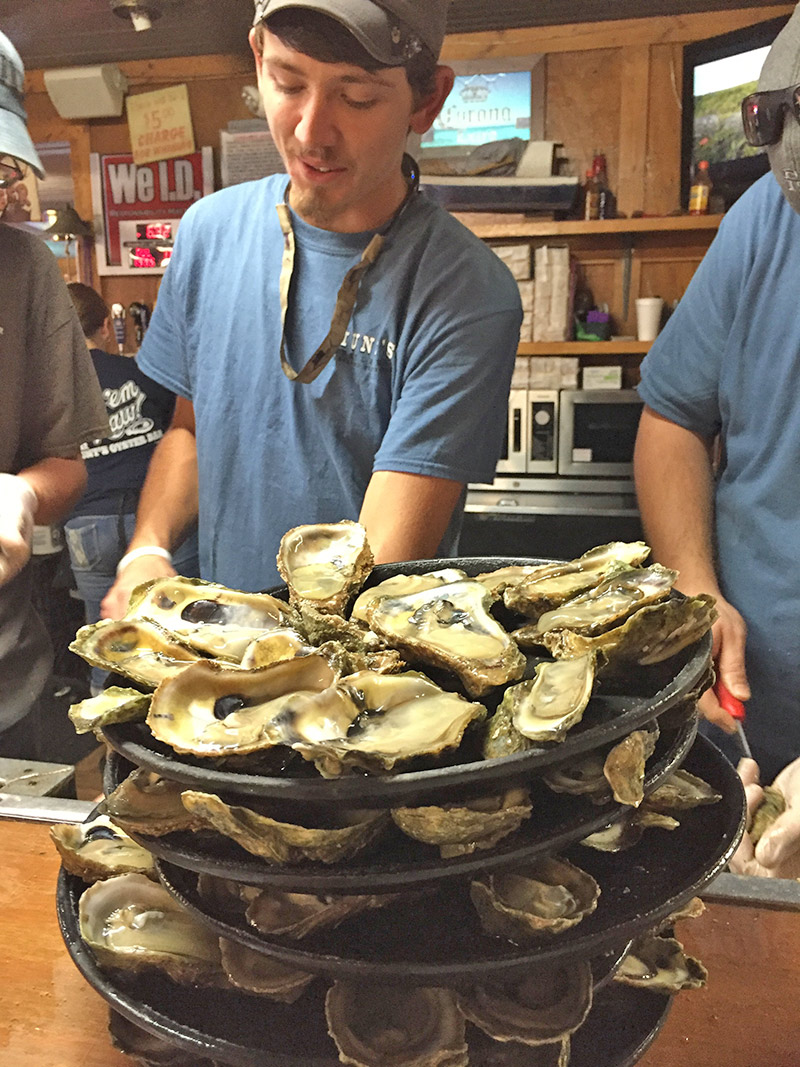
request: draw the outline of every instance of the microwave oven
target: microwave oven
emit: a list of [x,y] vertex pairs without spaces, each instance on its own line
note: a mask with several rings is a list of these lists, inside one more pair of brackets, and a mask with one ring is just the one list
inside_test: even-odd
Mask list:
[[643,403],[635,390],[538,390],[512,389],[509,396],[508,417],[503,449],[496,474],[558,475],[564,477],[623,479],[632,477],[634,444]]

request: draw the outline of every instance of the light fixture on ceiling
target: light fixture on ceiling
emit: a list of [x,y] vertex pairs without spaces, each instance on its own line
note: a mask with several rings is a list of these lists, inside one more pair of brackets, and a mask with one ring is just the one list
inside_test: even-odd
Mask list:
[[161,17],[165,10],[180,5],[184,0],[110,0],[111,9],[117,16],[131,22],[135,30],[140,31],[150,29],[154,21]]

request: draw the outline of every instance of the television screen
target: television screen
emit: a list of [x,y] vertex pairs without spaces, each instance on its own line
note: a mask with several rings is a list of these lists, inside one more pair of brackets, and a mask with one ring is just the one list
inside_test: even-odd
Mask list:
[[531,71],[514,71],[503,73],[476,73],[456,76],[454,86],[433,126],[422,138],[422,147],[461,145],[478,145],[514,137],[528,140],[530,136],[531,96]]
[[707,159],[714,192],[726,209],[759,177],[769,169],[765,149],[752,148],[745,140],[741,120],[741,101],[755,90],[761,69],[772,42],[787,20],[787,16],[713,38],[695,42],[684,48],[683,122],[681,191],[683,207],[687,205],[689,188],[698,160]]

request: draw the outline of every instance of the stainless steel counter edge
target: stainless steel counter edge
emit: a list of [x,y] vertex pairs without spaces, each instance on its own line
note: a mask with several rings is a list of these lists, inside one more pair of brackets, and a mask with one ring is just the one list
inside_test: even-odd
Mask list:
[[11,794],[0,794],[0,819],[7,818],[53,823],[81,823],[86,819],[95,806],[93,802],[60,797],[35,797]]

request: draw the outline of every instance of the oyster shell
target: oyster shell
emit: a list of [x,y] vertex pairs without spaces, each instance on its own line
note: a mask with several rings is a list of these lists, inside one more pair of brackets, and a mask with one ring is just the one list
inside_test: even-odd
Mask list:
[[410,659],[444,668],[455,673],[470,696],[479,697],[495,686],[521,678],[525,668],[525,659],[508,633],[488,613],[491,597],[479,582],[461,581],[398,597],[385,597],[367,607],[367,615],[371,628]]
[[315,975],[288,966],[240,943],[221,938],[219,942],[223,970],[232,985],[251,993],[256,993],[283,1003],[292,1003],[300,997],[307,987],[314,980]]
[[224,983],[218,940],[211,930],[196,920],[160,885],[141,874],[124,874],[95,883],[82,894],[79,904],[79,920],[81,936],[102,966],[138,971],[155,968],[163,971],[175,981],[215,985]]
[[467,1067],[468,1061],[464,1018],[457,1006],[455,992],[433,987],[357,985],[337,981],[327,992],[325,1007],[328,1031],[338,1048],[340,1062],[355,1067]]
[[590,875],[560,857],[545,857],[535,863],[514,870],[484,875],[471,883],[470,894],[483,928],[487,933],[506,937],[514,941],[529,940],[543,934],[556,934],[573,926],[596,909],[600,888]]
[[340,680],[338,689],[350,702],[353,712],[347,727],[337,735],[319,739],[298,737],[286,740],[307,759],[312,760],[324,777],[337,777],[353,766],[377,773],[392,770],[397,763],[420,755],[437,755],[446,749],[458,747],[469,723],[483,718],[487,712],[482,705],[469,702],[457,694],[444,691],[420,673],[383,674],[363,670]]
[[361,592],[354,603],[349,617],[368,627],[367,608],[384,596],[402,596],[415,592],[429,589],[468,578],[466,572],[456,568],[446,568],[418,575],[395,575]]
[[539,743],[563,741],[569,729],[580,721],[591,696],[595,673],[595,656],[591,654],[566,660],[543,661],[536,666],[534,678],[510,687],[505,692],[502,703],[508,707],[513,727],[528,740]]
[[470,854],[476,850],[490,848],[503,838],[516,831],[524,820],[530,817],[531,811],[530,797],[526,789],[517,788],[509,790],[501,796],[481,798],[471,801],[434,806],[402,807],[392,809],[391,816],[396,825],[408,836],[427,844],[438,845],[442,858]]
[[332,929],[344,921],[375,907],[381,907],[395,899],[396,894],[380,895],[360,895],[326,896],[281,891],[274,887],[263,887],[248,904],[246,915],[248,922],[261,932],[299,940],[319,929]]
[[663,661],[699,639],[710,629],[717,617],[713,598],[704,593],[696,597],[665,600],[636,610],[624,623],[595,636],[587,636],[568,629],[556,630],[544,634],[542,642],[555,658],[560,658],[595,652],[604,666],[624,669],[627,664],[634,663],[644,666]]
[[642,542],[613,542],[589,550],[580,557],[568,562],[542,565],[520,582],[509,586],[504,593],[504,602],[509,609],[536,620],[545,612],[593,588],[610,575],[620,570],[637,566],[646,559],[651,549]]
[[571,1038],[567,1037],[559,1041],[533,1046],[512,1042],[502,1044],[493,1040],[479,1030],[474,1030],[469,1036],[471,1062],[475,1062],[480,1067],[569,1067],[571,1056]]
[[66,870],[88,882],[92,882],[125,873],[140,873],[156,880],[154,858],[148,851],[132,840],[120,829],[114,826],[106,816],[100,815],[82,824],[56,824],[50,827],[50,835],[62,859],[62,864]]
[[668,830],[674,830],[680,825],[678,821],[670,816],[650,811],[643,804],[640,808],[630,811],[622,818],[583,839],[580,843],[585,846],[607,852],[620,852],[632,847],[640,841],[645,829],[652,827]]
[[782,792],[772,786],[766,786],[763,790],[763,798],[753,815],[748,830],[751,842],[755,846],[769,827],[786,809],[786,800]]
[[593,751],[550,769],[542,773],[542,779],[553,792],[588,796],[593,803],[602,804],[611,798],[611,791],[604,774],[604,757],[601,753]]
[[133,721],[144,721],[151,701],[151,694],[145,694],[133,689],[111,686],[96,696],[88,698],[70,706],[68,715],[77,733],[81,734],[97,730],[108,724]]
[[691,774],[683,768],[678,768],[665,778],[646,798],[645,803],[649,810],[666,814],[688,810],[701,805],[713,804],[722,799],[721,795],[702,779]]
[[286,626],[294,615],[287,604],[268,594],[242,592],[197,578],[173,577],[157,578],[133,589],[125,619],[144,618],[154,621],[205,655],[218,659],[239,662],[247,646],[265,630]]
[[593,978],[590,963],[585,960],[578,960],[498,981],[475,985],[467,993],[458,993],[458,1005],[465,1017],[496,1041],[512,1041],[534,1046],[555,1042],[575,1032],[585,1020],[592,1006]]
[[278,627],[253,639],[246,647],[241,658],[241,667],[248,670],[268,666],[274,663],[313,653],[315,650],[298,631],[290,627]]
[[344,734],[353,718],[352,708],[332,686],[336,676],[326,659],[318,655],[307,655],[255,670],[225,669],[206,661],[196,663],[186,672],[160,686],[153,699],[147,721],[153,735],[179,752],[209,757],[249,753],[283,743],[287,733],[305,725],[322,733]]
[[601,632],[622,621],[638,609],[668,596],[677,577],[676,571],[655,564],[647,568],[627,568],[613,574],[586,592],[541,615],[535,623],[514,632],[516,640],[535,639],[536,634],[543,635],[552,630],[567,629],[591,636]]
[[698,960],[685,954],[682,945],[674,938],[647,934],[636,939],[615,974],[615,979],[625,984],[642,987],[670,994],[686,989],[696,989],[705,986],[708,975],[706,969]]
[[341,614],[373,568],[373,559],[364,528],[355,522],[344,520],[338,523],[298,526],[288,531],[281,540],[277,560],[278,569],[288,588],[292,604],[309,603],[321,612]]
[[511,586],[517,587],[526,580],[555,573],[563,569],[564,564],[558,560],[543,564],[519,565],[512,565],[476,575],[472,580],[480,582],[493,597],[501,596],[507,588]]
[[186,789],[182,795],[183,804],[198,822],[229,837],[246,850],[271,862],[293,864],[307,859],[330,864],[349,858],[375,840],[387,827],[389,816],[385,811],[350,811],[337,808],[326,826],[307,826],[280,820],[239,805],[229,805],[216,795]]
[[619,803],[638,807],[644,798],[643,787],[646,761],[653,753],[659,734],[658,724],[654,721],[646,727],[634,731],[612,748],[605,759],[603,771],[605,777],[612,789],[614,799]]
[[100,803],[98,810],[112,820],[114,824],[129,832],[157,836],[195,828],[195,822],[181,802],[181,796],[184,786],[141,768],[137,768]]
[[154,688],[162,681],[176,676],[191,663],[200,659],[199,654],[179,639],[157,624],[146,620],[103,620],[97,623],[81,627],[69,648],[91,665],[123,675],[150,688]]

